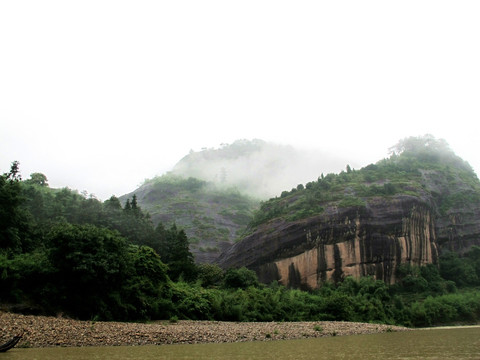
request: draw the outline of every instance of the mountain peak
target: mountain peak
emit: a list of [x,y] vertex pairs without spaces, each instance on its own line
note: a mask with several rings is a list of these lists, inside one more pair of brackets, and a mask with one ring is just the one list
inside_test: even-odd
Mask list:
[[266,198],[274,196],[284,190],[318,177],[322,172],[339,171],[344,167],[345,162],[334,155],[297,149],[291,146],[273,143],[258,139],[249,140],[244,139],[228,144],[222,144],[220,148],[205,148],[197,152],[192,151],[178,162],[172,170],[173,174],[180,175],[184,177],[193,177],[229,187],[233,186],[253,196],[260,198]]

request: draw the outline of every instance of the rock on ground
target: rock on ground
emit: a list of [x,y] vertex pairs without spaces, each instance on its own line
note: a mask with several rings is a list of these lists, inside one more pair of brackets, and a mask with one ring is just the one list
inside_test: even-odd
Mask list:
[[22,347],[89,346],[151,345],[172,344],[205,343],[256,341],[307,338],[375,333],[408,330],[407,328],[380,324],[359,323],[331,321],[309,322],[244,322],[194,321],[180,321],[176,323],[163,322],[145,323],[130,323],[81,321],[57,317],[51,317],[15,314],[7,312],[0,312],[0,339],[2,343],[17,334],[23,334],[22,339],[17,346]]

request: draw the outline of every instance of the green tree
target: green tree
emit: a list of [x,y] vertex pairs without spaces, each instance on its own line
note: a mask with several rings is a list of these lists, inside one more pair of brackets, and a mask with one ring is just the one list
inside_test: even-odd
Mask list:
[[206,264],[201,264],[197,266],[198,272],[198,279],[201,282],[202,286],[206,288],[219,286],[222,282],[224,277],[224,272],[218,265],[214,264],[208,264],[204,263]]
[[227,288],[238,288],[245,289],[251,286],[255,287],[259,285],[258,280],[256,273],[252,270],[247,269],[246,266],[238,269],[232,268],[228,269],[225,274],[224,281],[224,286]]
[[167,231],[162,223],[158,223],[155,229],[153,234],[152,241],[149,245],[158,253],[163,262],[167,263],[168,257],[168,253],[169,249],[167,237]]
[[46,176],[44,174],[40,173],[33,173],[30,175],[30,179],[26,180],[24,183],[37,185],[43,187],[48,187],[48,180]]
[[48,245],[50,249],[48,256],[53,268],[52,280],[56,290],[56,297],[51,299],[61,308],[69,313],[84,319],[90,319],[96,316],[111,319],[125,317],[125,311],[118,310],[122,307],[121,294],[122,285],[129,274],[128,243],[116,232],[88,225],[74,225],[65,223],[56,225],[47,236]]
[[131,206],[131,210],[136,217],[143,217],[144,214],[142,212],[138,204],[136,195],[135,193],[132,197]]
[[465,255],[466,259],[471,263],[476,272],[478,279],[480,279],[480,247],[478,246],[472,246],[472,247]]
[[21,179],[19,172],[19,163],[16,161],[12,163],[10,171],[0,176],[0,249],[8,249],[15,252],[20,251],[22,246],[22,240],[27,234],[28,223],[26,215],[21,206],[23,200],[22,196]]
[[106,209],[119,210],[121,210],[122,206],[120,201],[116,196],[112,195],[109,199],[104,202],[104,205]]
[[168,318],[172,308],[171,300],[164,295],[170,290],[170,281],[167,274],[167,266],[161,261],[159,256],[152,248],[145,246],[139,246],[131,245],[129,251],[132,267],[131,273],[126,282],[124,292],[126,293],[124,302],[128,304],[128,308],[130,312],[128,317],[132,319],[137,319]]
[[9,257],[5,254],[0,254],[0,287],[2,290],[0,293],[0,301],[15,304],[29,304],[33,307],[38,307],[43,306],[48,310],[48,299],[45,303],[45,297],[48,292],[48,288],[47,283],[51,273],[51,269],[46,252],[40,249],[31,252],[19,254]]
[[443,278],[447,280],[454,281],[457,286],[465,286],[478,284],[479,280],[476,270],[474,266],[471,261],[468,261],[468,258],[461,258],[455,253],[451,252],[447,252],[440,257],[440,273]]
[[192,281],[196,279],[196,268],[193,256],[189,249],[189,244],[187,236],[183,229],[178,230],[175,224],[166,232],[166,240],[167,248],[165,254],[162,254],[169,268],[168,274],[172,280],[177,281],[182,276],[185,281]]
[[112,197],[106,202],[104,211],[106,219],[104,223],[99,223],[102,225],[117,230],[133,244],[153,246],[154,240],[154,228],[150,216],[144,213],[138,204],[135,196],[134,195],[132,202],[128,198],[126,201],[125,206],[122,211],[118,207],[119,200],[115,197]]

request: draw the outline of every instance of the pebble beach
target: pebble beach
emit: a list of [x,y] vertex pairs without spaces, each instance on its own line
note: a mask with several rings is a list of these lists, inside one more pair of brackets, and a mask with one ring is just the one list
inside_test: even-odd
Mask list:
[[59,317],[24,315],[1,311],[0,316],[0,343],[4,342],[15,335],[22,334],[22,338],[17,347],[33,348],[46,347],[122,346],[210,343],[243,342],[248,341],[266,341],[288,339],[310,338],[367,334],[397,331],[407,331],[409,328],[388,325],[363,323],[328,321],[310,322],[243,322],[195,321],[183,320],[173,323],[166,321],[160,321],[148,323],[130,323],[82,321]]

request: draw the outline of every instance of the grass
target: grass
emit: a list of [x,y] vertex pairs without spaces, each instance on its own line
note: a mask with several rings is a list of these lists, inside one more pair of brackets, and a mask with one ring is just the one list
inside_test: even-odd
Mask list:
[[314,327],[314,331],[321,332],[323,332],[323,327],[322,327],[319,325],[315,325]]

